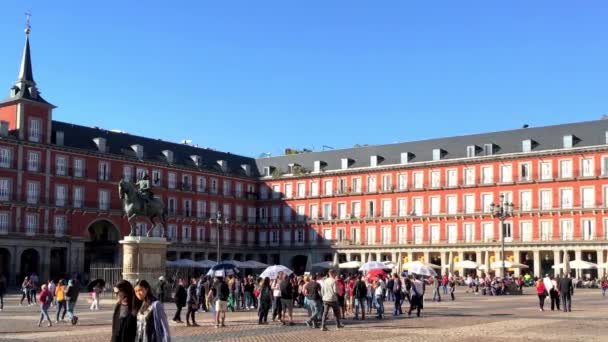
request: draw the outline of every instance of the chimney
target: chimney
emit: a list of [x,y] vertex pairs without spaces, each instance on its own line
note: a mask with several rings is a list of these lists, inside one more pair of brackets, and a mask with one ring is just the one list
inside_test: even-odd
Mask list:
[[55,136],[55,142],[57,146],[63,146],[64,144],[64,132],[62,131],[56,131]]
[[0,137],[8,137],[9,125],[8,121],[0,121]]
[[106,139],[101,137],[96,137],[98,138],[94,138],[93,140],[97,146],[99,151],[102,152],[106,152]]

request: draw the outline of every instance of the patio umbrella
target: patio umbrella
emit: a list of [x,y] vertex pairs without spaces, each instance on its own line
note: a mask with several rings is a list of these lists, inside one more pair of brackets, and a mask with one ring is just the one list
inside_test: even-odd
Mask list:
[[196,264],[201,268],[211,268],[216,265],[217,265],[217,262],[209,260],[201,260],[196,262]]
[[408,269],[408,273],[419,274],[417,275],[428,276],[437,276],[437,274],[434,269],[427,264],[421,262],[415,263],[417,262],[412,262],[414,263],[410,263],[410,265]]
[[206,275],[208,276],[217,277],[225,277],[230,275],[234,275],[238,273],[238,268],[232,264],[229,264],[221,263],[214,266],[208,271]]
[[340,269],[358,269],[363,264],[359,261],[349,261],[351,262],[340,263],[339,266]]
[[324,262],[320,262],[310,265],[313,267],[317,267],[327,269],[333,268],[333,262],[329,261],[322,261]]
[[[571,262],[570,260],[568,267],[571,269],[573,269],[577,270],[577,276],[579,276],[580,270],[593,269],[601,268],[601,266],[594,263],[589,262],[581,260],[573,260]],[[551,267],[555,269],[561,268],[564,268],[564,264],[558,264]]]
[[460,261],[454,265],[457,267],[458,267],[466,269],[478,269],[479,267],[479,266],[476,262],[469,260],[463,260],[465,261]]
[[383,262],[375,261],[369,261],[359,267],[359,271],[370,271],[375,269],[379,269],[382,270],[386,268],[386,266]]
[[250,261],[246,261],[242,264],[244,264],[246,265],[242,267],[253,269],[259,269],[268,267],[268,265],[254,260],[248,260]]
[[285,266],[281,265],[274,265],[267,268],[261,273],[259,277],[263,279],[263,278],[267,277],[271,279],[276,279],[279,273],[279,272],[283,272],[284,274],[289,275],[294,272]]
[[[513,268],[524,269],[529,268],[529,266],[524,264],[519,263],[510,261],[504,261],[504,264],[505,268]],[[494,262],[491,265],[492,268],[497,269],[502,269],[503,265],[503,260],[499,260]]]
[[224,260],[220,262],[222,263],[231,264],[238,268],[246,268],[247,264],[246,264],[243,262],[236,260]]
[[570,262],[569,253],[566,251],[564,251],[563,266],[563,272],[565,276],[569,275],[571,273]]
[[370,270],[366,275],[366,278],[370,280],[374,280],[381,276],[384,278],[386,277],[386,272],[382,269],[372,269],[374,270]]
[[384,265],[385,263],[386,269],[394,269],[396,267],[394,263],[391,261],[383,261]]

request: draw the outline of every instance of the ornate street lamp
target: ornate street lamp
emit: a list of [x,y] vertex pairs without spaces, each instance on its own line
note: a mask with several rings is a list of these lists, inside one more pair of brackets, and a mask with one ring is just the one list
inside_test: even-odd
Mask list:
[[224,220],[222,220],[222,214],[220,211],[216,212],[216,218],[210,218],[209,221],[211,225],[214,223],[216,224],[217,249],[217,263],[219,264],[221,260],[221,251],[220,236],[220,232],[222,228],[222,224],[226,225],[229,223],[228,218],[224,218]]
[[505,228],[504,221],[509,217],[513,216],[513,210],[514,206],[512,202],[506,202],[504,194],[501,194],[499,203],[491,203],[490,206],[491,212],[493,216],[498,218],[500,222],[501,228],[502,267],[502,278],[506,277],[505,256]]

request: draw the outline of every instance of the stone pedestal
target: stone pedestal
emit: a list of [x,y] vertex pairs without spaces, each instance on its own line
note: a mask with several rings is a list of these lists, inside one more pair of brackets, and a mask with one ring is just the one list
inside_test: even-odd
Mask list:
[[153,289],[155,288],[159,277],[165,275],[166,265],[166,253],[169,242],[164,238],[153,237],[129,236],[125,236],[123,240],[119,241],[123,248],[123,268],[122,272],[123,279],[130,281],[133,285],[138,280],[144,279],[148,281]]

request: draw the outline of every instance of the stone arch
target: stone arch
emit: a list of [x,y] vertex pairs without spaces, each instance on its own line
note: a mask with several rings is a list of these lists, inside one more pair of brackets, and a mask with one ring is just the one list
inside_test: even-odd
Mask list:
[[306,266],[308,261],[308,257],[305,255],[295,255],[291,260],[291,265],[293,270],[296,275],[302,275],[306,270]]
[[9,250],[5,248],[0,248],[0,275],[4,275],[5,276],[7,280],[12,279],[11,276],[12,276],[11,271],[11,260],[12,256]]
[[40,275],[40,262],[41,254],[39,250],[35,248],[27,248],[22,251],[20,257],[20,269],[19,284],[25,276],[29,276],[35,273]]
[[116,224],[111,220],[107,218],[98,218],[91,221],[87,227],[87,239],[85,243],[85,272],[89,272],[91,267],[108,267],[113,266],[118,267],[120,264],[120,250],[118,242],[121,237],[120,230]]

